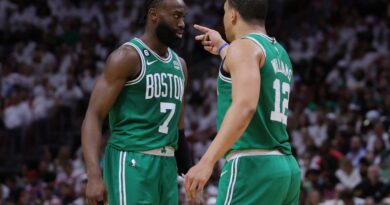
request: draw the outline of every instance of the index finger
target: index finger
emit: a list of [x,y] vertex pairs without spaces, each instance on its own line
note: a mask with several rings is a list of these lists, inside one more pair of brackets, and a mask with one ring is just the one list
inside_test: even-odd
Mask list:
[[203,33],[206,33],[210,31],[212,29],[203,26],[197,25],[199,24],[194,24],[194,28]]
[[187,178],[185,178],[184,181],[184,187],[186,192],[189,193],[189,189],[192,183],[192,180],[191,180]]
[[206,35],[204,34],[199,35],[195,36],[195,40],[202,41],[204,40],[202,39],[204,39]]

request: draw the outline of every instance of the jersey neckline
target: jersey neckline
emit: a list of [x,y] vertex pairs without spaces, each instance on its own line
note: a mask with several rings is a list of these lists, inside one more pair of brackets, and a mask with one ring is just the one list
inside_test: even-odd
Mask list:
[[134,39],[141,44],[151,52],[153,56],[157,58],[159,60],[164,63],[169,63],[167,62],[171,61],[172,57],[172,53],[170,48],[168,46],[168,56],[165,58],[164,58],[159,55],[144,43],[141,39],[137,38]]
[[258,35],[263,37],[269,41],[273,43],[277,41],[276,40],[275,37],[271,37],[263,33],[256,32],[254,33],[250,33],[245,36],[247,36],[253,34]]

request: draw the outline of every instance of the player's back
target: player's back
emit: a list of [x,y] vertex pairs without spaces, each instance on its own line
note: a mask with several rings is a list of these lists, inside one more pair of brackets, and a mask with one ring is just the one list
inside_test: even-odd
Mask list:
[[136,78],[128,81],[125,85],[109,113],[109,120],[111,135],[108,143],[120,150],[133,151],[141,151],[154,149],[166,146],[176,147],[178,136],[177,125],[179,118],[183,96],[185,79],[179,58],[175,52],[168,48],[168,57],[164,59],[159,56],[137,37],[125,44],[133,47],[137,52],[140,57],[142,66],[140,73]]
[[[260,68],[261,80],[261,87],[259,100],[256,111],[247,128],[238,141],[232,146],[232,150],[258,149],[271,150],[278,150],[285,154],[291,154],[291,150],[288,134],[286,130],[288,110],[288,103],[292,79],[292,65],[287,53],[283,47],[275,40],[263,34],[253,33],[244,37],[251,40],[255,43],[263,50],[265,57],[264,67]],[[227,110],[231,103],[231,81],[228,75],[221,70],[218,80],[218,125],[219,127]]]

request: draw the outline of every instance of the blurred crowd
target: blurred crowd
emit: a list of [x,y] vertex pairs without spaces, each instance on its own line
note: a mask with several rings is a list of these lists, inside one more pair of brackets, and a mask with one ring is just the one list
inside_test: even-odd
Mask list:
[[[365,0],[301,0],[297,1],[273,0],[270,4],[270,12],[267,25],[268,34],[275,37],[288,50],[294,66],[294,86],[290,97],[288,129],[294,153],[302,169],[301,205],[332,204],[390,204],[390,19],[390,3],[386,0],[369,1]],[[0,124],[0,204],[83,204],[86,178],[80,145],[80,128],[91,91],[97,78],[104,67],[105,60],[110,52],[133,37],[142,34],[143,26],[138,22],[143,16],[143,1],[73,0],[0,0]],[[222,31],[223,1],[184,0],[189,8],[184,46],[177,52],[185,58],[189,66],[190,78],[186,95],[186,133],[196,161],[202,156],[216,133],[216,78],[220,59],[209,55],[192,39],[196,33],[192,27],[193,22]],[[218,179],[223,160],[217,166],[204,193],[205,203],[214,204],[218,187]],[[181,204],[186,204],[183,188],[179,182]],[[109,133],[105,125],[103,138],[108,139]]]

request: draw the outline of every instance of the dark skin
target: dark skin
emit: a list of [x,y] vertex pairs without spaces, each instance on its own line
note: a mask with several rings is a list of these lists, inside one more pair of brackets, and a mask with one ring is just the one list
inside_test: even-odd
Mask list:
[[[88,182],[86,188],[87,205],[94,205],[104,201],[104,204],[107,204],[107,190],[104,184],[99,163],[99,157],[101,141],[101,136],[102,124],[112,106],[115,102],[125,83],[128,79],[136,76],[139,72],[141,68],[141,61],[139,55],[133,47],[127,45],[123,45],[109,55],[105,68],[98,80],[92,92],[89,104],[82,127],[82,147],[86,165]],[[165,0],[155,8],[151,8],[148,13],[145,32],[140,39],[159,55],[163,57],[168,56],[168,46],[159,41],[155,33],[159,21],[163,20],[175,30],[178,37],[181,37],[185,25],[184,20],[186,9],[184,2],[181,0]],[[183,128],[184,125],[183,108],[180,115],[180,120],[178,123],[178,128]],[[184,60],[180,59],[186,79],[187,79],[187,67]]]

